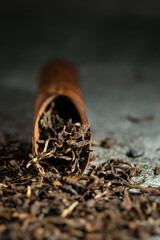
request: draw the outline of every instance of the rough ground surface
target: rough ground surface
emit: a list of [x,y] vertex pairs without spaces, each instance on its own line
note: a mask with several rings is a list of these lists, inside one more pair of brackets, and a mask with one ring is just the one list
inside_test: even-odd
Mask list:
[[[160,186],[160,175],[154,175],[154,170],[156,166],[160,166],[160,103],[159,84],[160,74],[159,68],[160,58],[160,49],[159,45],[160,39],[159,30],[160,20],[158,17],[156,3],[153,10],[147,6],[141,17],[142,7],[139,12],[129,10],[122,7],[118,10],[114,12],[114,17],[109,14],[109,10],[107,11],[108,15],[95,6],[88,12],[81,7],[81,13],[77,6],[75,12],[72,9],[65,11],[59,8],[43,8],[42,3],[36,12],[38,7],[27,4],[26,9],[22,8],[21,11],[16,7],[10,12],[6,7],[2,15],[4,20],[1,29],[2,35],[0,49],[1,53],[0,60],[1,65],[0,80],[0,132],[6,132],[26,142],[31,142],[32,130],[33,107],[36,88],[36,81],[37,73],[41,65],[50,58],[62,58],[70,61],[76,65],[80,75],[82,83],[82,88],[87,105],[89,120],[91,124],[93,135],[93,139],[97,141],[106,138],[110,138],[116,141],[114,147],[110,149],[93,146],[94,153],[98,155],[95,165],[110,158],[120,158],[129,162],[138,164],[142,169],[142,175],[135,181],[146,180],[143,185]],[[133,158],[126,155],[130,150],[135,151],[135,155],[141,155],[143,156]],[[136,122],[133,118],[137,118],[141,121]]]

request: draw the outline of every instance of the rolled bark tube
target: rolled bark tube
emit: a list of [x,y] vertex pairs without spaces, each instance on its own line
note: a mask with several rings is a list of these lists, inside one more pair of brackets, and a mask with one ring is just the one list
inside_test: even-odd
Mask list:
[[[33,134],[32,145],[33,156],[36,157],[40,153],[38,141],[40,138],[40,131],[39,122],[42,115],[46,110],[49,105],[53,102],[57,111],[59,115],[69,119],[70,117],[75,123],[79,122],[83,125],[89,125],[85,103],[80,89],[79,80],[77,72],[74,67],[70,64],[64,61],[56,60],[58,61],[52,61],[45,65],[40,74],[38,80],[38,89],[35,103],[34,124]],[[89,141],[87,145],[82,150],[83,161],[80,161],[79,166],[82,174],[87,167],[89,160],[89,155],[91,144],[91,131],[89,126]]]

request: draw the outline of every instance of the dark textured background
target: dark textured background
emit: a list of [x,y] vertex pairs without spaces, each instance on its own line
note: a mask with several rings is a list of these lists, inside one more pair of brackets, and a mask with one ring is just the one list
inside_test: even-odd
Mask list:
[[[52,1],[28,1],[1,1],[0,14],[1,18],[0,27],[0,136],[4,132],[15,135],[15,137],[31,143],[32,131],[33,107],[36,90],[36,82],[38,71],[43,64],[50,59],[59,58],[67,60],[76,65],[81,79],[82,88],[86,102],[94,140],[110,137],[117,140],[116,146],[112,149],[93,148],[98,157],[96,164],[111,157],[118,157],[140,165],[143,170],[142,178],[146,179],[146,185],[160,186],[160,177],[153,174],[154,167],[160,165],[160,151],[156,149],[160,148],[160,21],[160,1],[148,1],[144,0],[134,1],[122,0],[84,1]],[[126,119],[127,114],[136,117],[154,116],[152,120],[135,124]],[[138,152],[145,152],[142,157],[133,159],[127,157],[126,153],[131,148]]]
[[[1,129],[16,133],[18,138],[25,135],[28,140],[31,136],[31,126],[33,111],[33,104],[36,88],[36,80],[39,69],[44,63],[50,59],[59,58],[68,60],[77,66],[82,82],[83,91],[87,103],[89,116],[93,129],[99,136],[106,135],[106,131],[122,127],[119,117],[130,113],[145,114],[154,113],[158,114],[159,104],[159,78],[160,44],[160,2],[143,0],[137,1],[118,0],[106,1],[98,1],[94,0],[82,1],[17,1],[1,1],[0,14],[1,18],[0,25],[0,85],[1,89],[0,100]],[[126,126],[124,126],[124,131],[128,131]],[[116,122],[116,126],[113,126],[112,122]]]

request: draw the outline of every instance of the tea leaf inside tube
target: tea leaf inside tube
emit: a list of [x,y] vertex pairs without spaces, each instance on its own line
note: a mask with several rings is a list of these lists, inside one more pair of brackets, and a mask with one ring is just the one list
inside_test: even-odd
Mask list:
[[[52,102],[43,113],[39,121],[40,139],[36,142],[39,146],[37,156],[28,163],[28,167],[32,164],[38,164],[37,169],[40,169],[40,174],[44,176],[44,172],[43,174],[42,171],[47,171],[45,172],[51,171],[67,176],[71,174],[80,174],[81,172],[80,164],[84,161],[84,155],[89,152],[90,138],[90,129],[89,125],[83,125],[79,122],[75,122],[70,118],[61,117],[56,109],[54,102]],[[39,167],[42,166],[42,168]]]

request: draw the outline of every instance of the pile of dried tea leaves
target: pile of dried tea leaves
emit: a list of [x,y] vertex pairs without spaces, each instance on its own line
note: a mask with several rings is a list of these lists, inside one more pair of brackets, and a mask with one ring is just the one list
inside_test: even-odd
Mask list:
[[54,106],[54,101],[48,107],[41,117],[39,123],[40,135],[40,139],[36,142],[39,146],[38,150],[39,154],[29,162],[28,167],[34,163],[44,177],[45,177],[46,173],[51,174],[59,173],[67,176],[73,174],[81,174],[81,166],[85,160],[85,156],[89,155],[90,135],[90,129],[89,125],[83,125],[77,121],[76,123],[72,122],[72,119],[67,119],[60,117]]
[[[141,239],[151,235],[160,234],[160,188],[143,187],[139,184],[133,184],[130,178],[141,175],[141,171],[138,166],[134,166],[120,159],[111,159],[105,163],[97,167],[93,166],[89,168],[88,173],[83,175],[77,181],[72,182],[58,174],[46,175],[43,178],[38,169],[32,164],[28,169],[26,166],[30,160],[28,155],[31,150],[27,144],[21,143],[7,138],[0,146],[0,239],[13,240],[40,240],[57,240],[70,239],[74,240],[78,239],[95,240],[99,240],[103,239],[110,240],[127,240],[133,237]],[[132,189],[138,189],[135,193]]]

